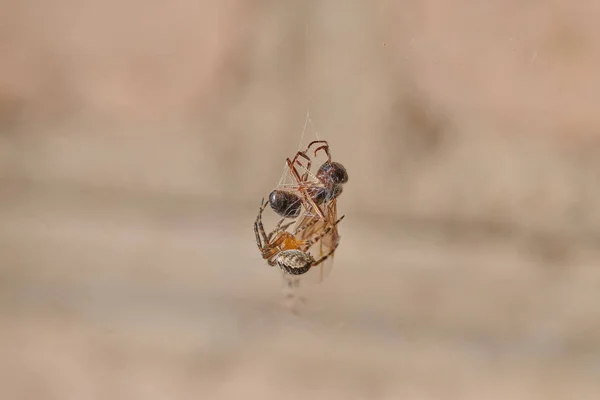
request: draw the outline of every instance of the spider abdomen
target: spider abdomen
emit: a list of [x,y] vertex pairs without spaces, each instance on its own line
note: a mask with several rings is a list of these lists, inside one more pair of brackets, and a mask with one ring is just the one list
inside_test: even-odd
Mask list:
[[275,260],[278,266],[285,272],[292,275],[301,275],[307,272],[311,267],[314,261],[311,255],[302,251],[298,250],[284,250],[279,253]]

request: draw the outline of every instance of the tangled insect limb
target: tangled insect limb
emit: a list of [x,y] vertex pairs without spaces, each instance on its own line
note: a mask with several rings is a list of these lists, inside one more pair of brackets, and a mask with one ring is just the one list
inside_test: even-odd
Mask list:
[[344,217],[344,215],[331,225],[307,239],[298,239],[296,236],[313,226],[309,224],[298,226],[292,233],[285,231],[294,221],[283,225],[285,218],[281,219],[273,231],[267,235],[264,228],[262,220],[262,215],[267,204],[263,199],[256,219],[254,225],[254,229],[257,245],[263,259],[267,260],[268,264],[272,266],[276,265],[285,272],[292,275],[301,275],[307,272],[313,267],[319,265],[332,255],[337,248],[337,244],[326,254],[316,260],[313,257],[308,251],[312,246],[328,234]]
[[[325,212],[322,206],[335,200],[342,192],[343,186],[348,180],[348,174],[344,166],[340,163],[332,161],[329,145],[326,140],[310,142],[305,151],[298,151],[292,159],[286,159],[287,166],[295,184],[286,190],[276,189],[270,195],[271,208],[279,215],[283,217],[299,216],[299,204],[301,203],[307,212],[317,215],[322,220],[326,219]],[[311,172],[312,160],[308,153],[311,148],[317,144],[321,145],[314,150],[313,157],[320,151],[324,151],[327,156],[327,160],[319,168],[316,175]],[[299,168],[305,170],[301,175]]]

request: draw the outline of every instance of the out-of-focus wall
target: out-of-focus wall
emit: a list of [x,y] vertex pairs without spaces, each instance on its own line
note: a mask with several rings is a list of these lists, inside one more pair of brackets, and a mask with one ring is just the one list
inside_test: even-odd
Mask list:
[[2,173],[83,180],[90,184],[137,184],[144,182],[158,190],[169,185],[194,194],[254,204],[278,179],[283,157],[295,152],[308,109],[321,137],[331,140],[335,157],[347,165],[352,179],[343,199],[349,210],[428,221],[465,222],[586,239],[600,232],[600,215],[595,204],[599,194],[596,179],[599,117],[595,110],[595,99],[600,83],[596,67],[600,60],[600,41],[594,22],[597,7],[590,1],[573,8],[568,2],[508,2],[473,5],[430,1],[365,3],[357,1],[345,2],[343,8],[335,2],[188,2],[71,2],[64,0],[44,2],[32,1],[7,3],[0,30],[3,57],[0,63],[0,112],[3,129]]
[[[595,114],[600,49],[595,2],[490,1],[480,2],[429,0],[386,1],[96,0],[0,0],[0,398],[48,399],[281,398],[312,399],[596,399],[600,390],[599,251],[600,217],[597,180],[600,115]],[[339,200],[341,241],[332,272],[321,285],[300,285],[307,299],[298,318],[281,307],[280,274],[259,256],[252,227],[261,198],[279,181],[285,159],[296,151],[309,111],[310,119],[303,141],[319,136],[330,141],[334,158],[346,165],[351,177]],[[275,216],[266,211],[267,230]]]

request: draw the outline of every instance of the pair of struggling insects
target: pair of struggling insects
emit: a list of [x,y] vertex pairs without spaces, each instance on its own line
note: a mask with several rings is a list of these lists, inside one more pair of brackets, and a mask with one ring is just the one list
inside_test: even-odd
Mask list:
[[[342,192],[342,187],[348,180],[348,175],[343,165],[332,160],[329,146],[327,141],[312,141],[304,151],[298,151],[293,159],[286,159],[286,167],[293,183],[289,185],[280,185],[270,193],[268,202],[262,201],[254,226],[256,241],[262,256],[271,266],[277,266],[286,273],[292,275],[303,275],[314,267],[320,266],[333,255],[339,244],[338,224],[344,217],[337,218],[337,200]],[[281,218],[274,229],[267,235],[263,225],[262,216],[267,205]],[[313,175],[311,171],[313,161],[308,152],[314,145],[319,145],[313,152],[314,158],[320,150],[328,157]],[[313,257],[310,251],[319,253],[318,258]],[[290,233],[287,229],[294,224],[294,228]],[[324,272],[321,267],[321,280]]]

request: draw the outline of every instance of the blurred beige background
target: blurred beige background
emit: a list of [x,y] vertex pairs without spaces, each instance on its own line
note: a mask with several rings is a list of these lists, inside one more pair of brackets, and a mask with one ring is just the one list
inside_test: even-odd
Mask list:
[[[531,399],[596,398],[600,392],[600,279],[599,142],[600,36],[595,23],[600,7],[593,2],[498,1],[494,2],[392,1],[136,1],[3,1],[0,17],[0,395],[4,399],[302,398],[323,399]],[[259,258],[251,227],[260,201],[280,179],[284,158],[296,152],[308,111],[311,118],[304,140],[319,136],[330,141],[334,157],[346,166],[351,177],[340,200],[342,240],[332,273],[323,284],[304,287],[307,303],[299,318],[281,308],[281,276]]]

